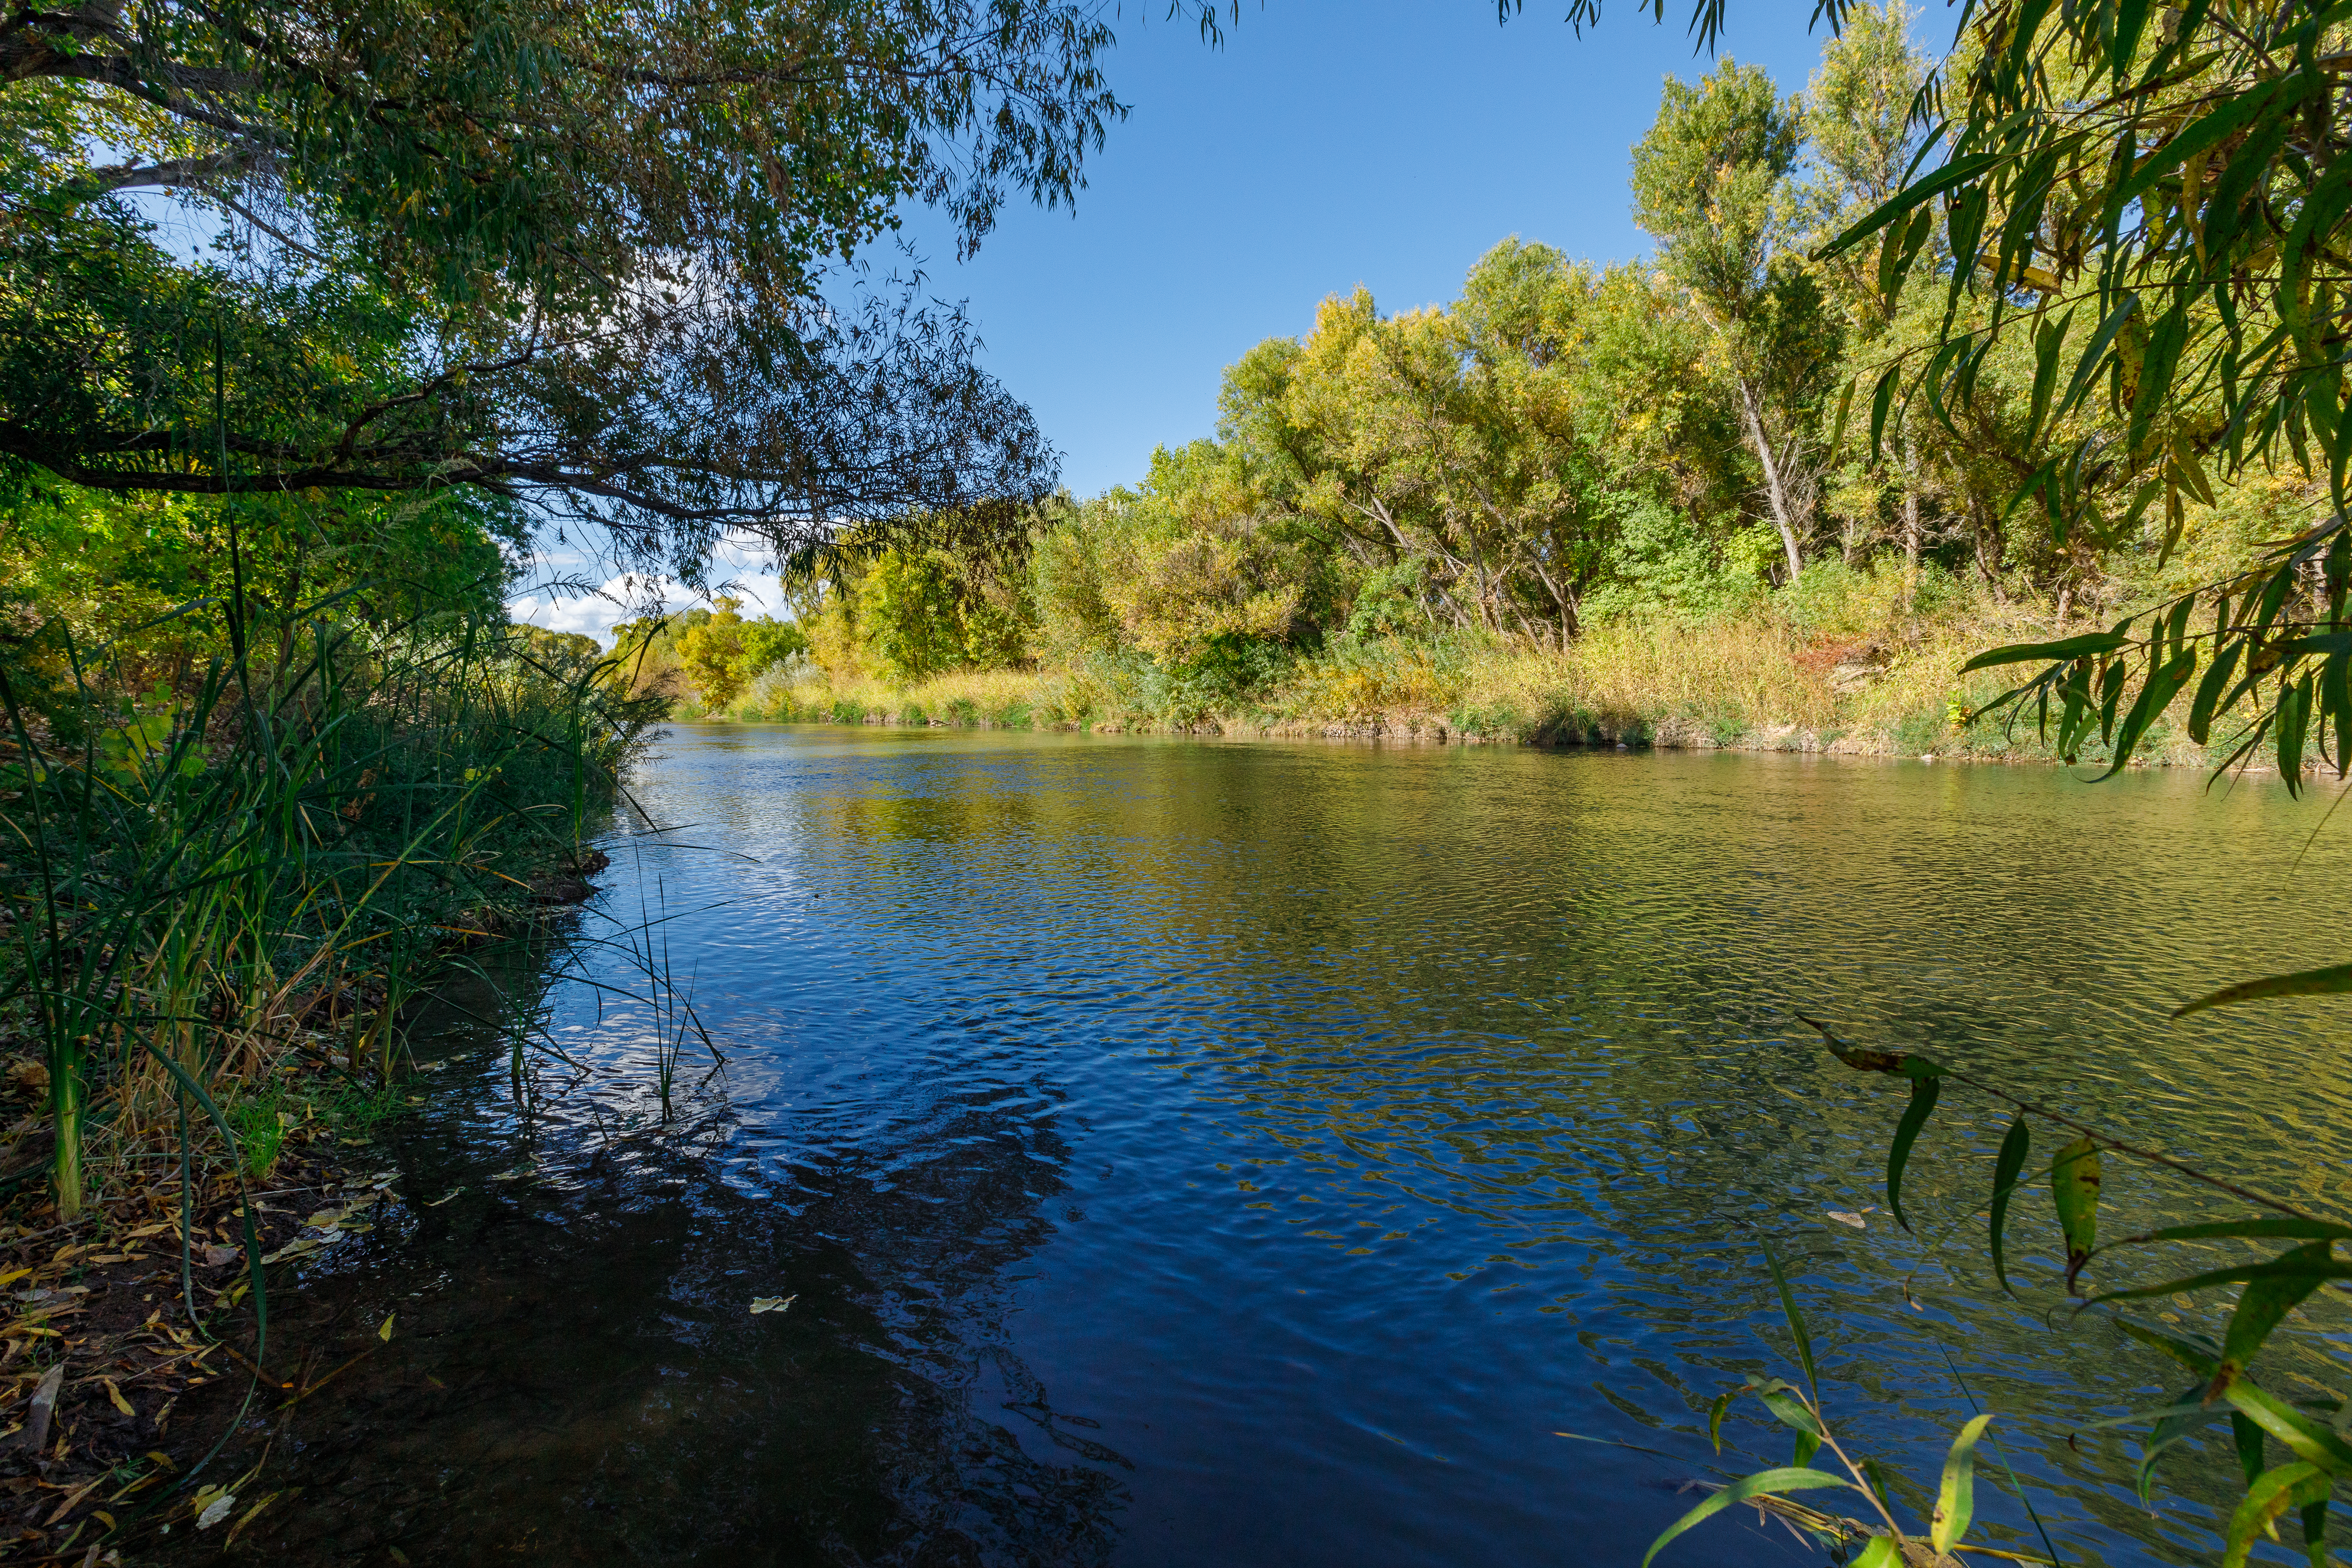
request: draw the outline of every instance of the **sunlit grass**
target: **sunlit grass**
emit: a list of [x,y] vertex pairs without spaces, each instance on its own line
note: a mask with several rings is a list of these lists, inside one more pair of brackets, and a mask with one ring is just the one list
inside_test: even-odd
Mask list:
[[[1564,650],[1529,639],[1460,635],[1340,641],[1289,659],[1271,679],[1235,691],[1131,655],[1095,655],[1057,668],[954,671],[901,688],[870,678],[832,679],[814,668],[761,677],[722,714],[680,714],[748,721],[973,725],[1105,730],[1212,729],[1235,734],[1326,734],[1552,742],[1580,742],[2044,758],[2030,716],[2011,726],[1975,716],[2007,688],[2001,668],[1959,675],[1968,658],[1993,645],[2054,636],[2052,605],[1995,595],[1948,577],[1907,578],[1898,566],[1851,572],[1832,568],[1794,592],[1758,601],[1744,613],[1711,620],[1620,620],[1591,626]],[[2200,761],[2176,717],[2143,751],[2150,761]]]

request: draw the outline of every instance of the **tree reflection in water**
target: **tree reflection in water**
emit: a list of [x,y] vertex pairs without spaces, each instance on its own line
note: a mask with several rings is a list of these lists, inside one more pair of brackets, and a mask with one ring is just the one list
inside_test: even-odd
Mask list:
[[[606,1136],[627,1108],[618,1089],[552,1096],[531,1132],[528,1173],[511,1179],[521,1127],[500,1109],[504,1062],[478,1054],[443,1092],[443,1109],[399,1125],[394,1141],[407,1204],[373,1236],[343,1245],[349,1260],[275,1303],[273,1362],[316,1375],[374,1339],[383,1312],[395,1310],[394,1340],[281,1415],[253,1419],[216,1465],[224,1481],[272,1450],[247,1496],[299,1486],[253,1522],[237,1544],[279,1562],[384,1561],[394,1546],[412,1563],[494,1561],[931,1563],[1106,1562],[1117,1541],[1128,1461],[1087,1436],[1087,1419],[1060,1411],[1006,1344],[1007,1278],[1053,1232],[1043,1208],[1065,1189],[1051,1095],[984,1093],[937,1101],[896,1143],[789,1165],[789,1192],[760,1194],[725,1178],[733,1113],[715,1100],[694,1124]],[[165,1555],[196,1561],[219,1539],[192,1541],[184,1524]],[[794,1296],[788,1310],[751,1315],[748,1303],[767,1295]]]

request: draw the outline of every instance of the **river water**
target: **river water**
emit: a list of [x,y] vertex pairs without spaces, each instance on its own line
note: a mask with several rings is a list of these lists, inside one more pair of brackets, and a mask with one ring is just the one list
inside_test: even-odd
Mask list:
[[[1901,1089],[1837,1065],[1796,1012],[1873,1046],[1921,1050],[2340,1211],[2351,1130],[2338,1005],[2299,1002],[2169,1023],[2167,1009],[2213,983],[2342,959],[2347,837],[2271,782],[2141,773],[2094,787],[2056,771],[1758,756],[1425,749],[953,731],[679,727],[643,766],[602,893],[536,1005],[546,1039],[517,1077],[496,1028],[455,1018],[419,1034],[424,1104],[383,1131],[400,1203],[276,1296],[272,1354],[310,1365],[378,1347],[284,1417],[252,1420],[238,1445],[281,1493],[234,1551],[281,1562],[1041,1564],[1633,1564],[1704,1478],[1788,1462],[1787,1433],[1735,1410],[1719,1461],[1705,1438],[1706,1403],[1747,1372],[1796,1373],[1760,1249],[1780,1249],[1821,1352],[1828,1406],[1856,1443],[1927,1479],[1973,1401],[2014,1413],[1994,1427],[2066,1562],[2201,1561],[2226,1460],[2217,1450],[2168,1461],[2184,1496],[2148,1515],[2121,1500],[2137,1447],[2069,1424],[2167,1399],[2179,1379],[2104,1322],[2060,1311],[2046,1197],[2021,1198],[2011,1253],[2023,1300],[1993,1290],[1977,1238],[2001,1113],[1957,1089],[1921,1142],[1906,1194],[1919,1237],[1889,1222],[1882,1172]],[[1669,1548],[1661,1563],[1821,1563],[1822,1552],[1752,1515],[1722,1517]],[[2105,1235],[2158,1215],[2238,1213],[2112,1163]],[[2044,1550],[1988,1454],[1979,1504],[2003,1544]],[[647,990],[648,954],[726,1060]],[[2278,1376],[2345,1386],[2319,1345]],[[680,1047],[663,1106],[663,1040]]]

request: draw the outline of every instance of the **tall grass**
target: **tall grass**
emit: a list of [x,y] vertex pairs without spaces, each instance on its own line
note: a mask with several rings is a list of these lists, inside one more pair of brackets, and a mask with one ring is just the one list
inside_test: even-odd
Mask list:
[[[2033,728],[1979,721],[1972,716],[2004,689],[2000,670],[1958,674],[1969,657],[1992,645],[2058,635],[2051,605],[1992,593],[1935,570],[1854,569],[1833,558],[1817,563],[1794,585],[1711,621],[1664,617],[1599,621],[1563,649],[1522,638],[1454,634],[1344,639],[1243,668],[1166,669],[1134,650],[1083,651],[1055,668],[962,670],[900,688],[867,677],[832,678],[807,665],[761,677],[720,712],[682,705],[678,716],[754,721],[1200,730],[1279,734],[1325,732],[1548,742],[1603,741],[1914,754],[1929,752],[1993,757],[2046,757]],[[2195,763],[2200,756],[2179,723],[2158,727],[2144,750],[2151,759]]]
[[[593,812],[614,794],[617,766],[650,714],[614,694],[598,668],[551,668],[508,627],[477,623],[386,634],[319,620],[285,640],[267,667],[247,656],[243,637],[188,690],[105,711],[103,672],[76,663],[73,688],[37,702],[0,673],[9,743],[0,752],[0,827],[14,847],[0,879],[0,1005],[39,1050],[55,1136],[47,1163],[59,1217],[73,1219],[107,1183],[128,1178],[124,1154],[195,1105],[236,1146],[223,1102],[271,1093],[274,1077],[324,1056],[316,1036],[341,1032],[340,1070],[384,1077],[394,1069],[402,1012],[452,945],[487,931],[530,902],[530,876],[572,858]],[[58,733],[79,729],[79,746],[59,746]]]

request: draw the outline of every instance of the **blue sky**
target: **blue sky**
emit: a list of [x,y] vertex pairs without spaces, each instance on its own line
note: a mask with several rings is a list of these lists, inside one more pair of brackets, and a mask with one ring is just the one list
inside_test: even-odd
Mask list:
[[[1008,205],[975,259],[959,266],[942,227],[917,215],[909,228],[938,298],[965,301],[986,346],[984,363],[1035,415],[1064,458],[1063,480],[1082,497],[1140,477],[1152,447],[1213,433],[1220,372],[1261,338],[1307,331],[1321,298],[1367,284],[1385,311],[1453,300],[1468,266],[1491,245],[1516,233],[1599,261],[1637,257],[1649,246],[1629,217],[1629,150],[1654,120],[1663,77],[1701,75],[1714,62],[1693,56],[1685,0],[1670,0],[1663,26],[1621,0],[1580,39],[1560,20],[1567,0],[1537,0],[1505,26],[1485,0],[1248,0],[1220,49],[1204,46],[1193,26],[1164,20],[1165,0],[1127,0],[1107,74],[1132,113],[1092,160],[1076,212]],[[1733,0],[1723,52],[1769,68],[1785,92],[1803,88],[1822,42],[1807,31],[1812,0]],[[540,598],[519,599],[515,613],[542,624],[600,632],[617,612],[603,602]],[[772,585],[747,558],[740,581],[761,608]]]
[[[970,302],[992,371],[1031,406],[1065,458],[1065,481],[1081,496],[1139,478],[1153,445],[1211,434],[1220,371],[1261,338],[1306,331],[1321,298],[1367,284],[1386,310],[1452,300],[1472,261],[1513,233],[1598,260],[1630,258],[1649,249],[1628,215],[1629,150],[1654,118],[1663,76],[1706,70],[1686,35],[1687,0],[1670,0],[1664,26],[1621,0],[1580,40],[1561,20],[1566,0],[1539,0],[1499,27],[1489,0],[1246,0],[1221,50],[1205,47],[1192,26],[1161,21],[1161,0],[1141,0],[1149,25],[1124,24],[1108,74],[1133,112],[1093,162],[1076,213],[1010,208],[974,261],[958,267],[949,245],[929,246],[934,292]],[[1768,66],[1785,91],[1802,88],[1821,43],[1807,32],[1811,0],[1733,0],[1724,52]]]

